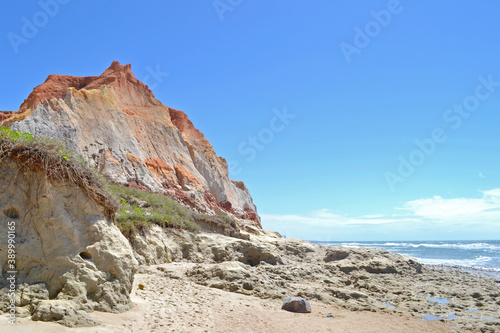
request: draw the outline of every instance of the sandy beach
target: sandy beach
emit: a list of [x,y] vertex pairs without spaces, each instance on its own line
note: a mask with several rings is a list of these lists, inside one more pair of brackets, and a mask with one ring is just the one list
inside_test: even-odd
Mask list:
[[[1,316],[2,321],[0,327],[2,332],[72,332],[76,333],[93,332],[230,332],[349,332],[397,333],[404,332],[454,332],[450,324],[437,321],[428,321],[408,315],[362,311],[350,311],[339,307],[326,305],[320,302],[312,301],[312,313],[308,314],[291,313],[280,309],[282,304],[281,300],[261,299],[257,297],[244,295],[198,285],[186,279],[183,274],[195,264],[188,263],[172,263],[148,267],[146,272],[136,275],[132,297],[134,307],[129,311],[119,314],[96,312],[91,313],[92,317],[102,322],[101,326],[91,327],[69,328],[56,323],[34,322],[26,318],[20,318],[18,324],[14,326],[8,325],[5,315]],[[175,277],[167,277],[158,267],[177,273]],[[146,287],[140,291],[138,284],[142,284]],[[325,317],[330,312],[334,317]]]

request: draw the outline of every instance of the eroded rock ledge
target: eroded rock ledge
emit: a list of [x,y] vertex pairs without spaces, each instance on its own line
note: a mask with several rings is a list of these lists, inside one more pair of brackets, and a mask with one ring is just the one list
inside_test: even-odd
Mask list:
[[129,296],[137,263],[129,243],[113,223],[105,208],[94,201],[80,188],[68,181],[49,181],[45,173],[33,171],[28,172],[15,161],[8,162],[4,159],[0,165],[0,267],[1,271],[0,282],[0,309],[5,312],[8,302],[7,272],[12,270],[7,264],[8,254],[7,241],[8,225],[15,224],[16,259],[17,283],[16,302],[19,315],[32,315],[32,320],[56,320],[68,326],[82,325],[86,326],[99,324],[86,315],[86,311],[98,310],[112,312],[121,312],[130,309],[132,305]]

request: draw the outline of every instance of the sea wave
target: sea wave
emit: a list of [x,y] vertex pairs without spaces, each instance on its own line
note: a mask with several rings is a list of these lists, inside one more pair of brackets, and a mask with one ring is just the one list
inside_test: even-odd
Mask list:
[[397,242],[375,243],[366,243],[351,242],[347,243],[341,243],[340,246],[351,247],[377,247],[390,248],[394,247],[421,248],[435,248],[452,249],[475,250],[481,250],[500,251],[500,244],[491,244],[482,242],[472,243],[429,243],[407,242]]
[[427,258],[423,258],[415,257],[414,259],[418,260],[420,263],[428,265],[439,265],[454,266],[458,266],[466,268],[471,268],[488,271],[500,272],[500,268],[491,267],[485,266],[485,263],[490,261],[494,258],[488,257],[481,257],[473,259],[447,259]]
[[474,250],[500,250],[500,246],[492,244],[484,243],[468,243],[470,244],[465,243],[449,244],[451,243],[436,244],[426,243],[422,243],[417,245],[417,247],[441,248],[455,249]]

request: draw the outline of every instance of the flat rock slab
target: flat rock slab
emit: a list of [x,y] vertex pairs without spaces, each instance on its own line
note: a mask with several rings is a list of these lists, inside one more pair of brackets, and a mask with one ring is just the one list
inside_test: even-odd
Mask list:
[[302,298],[296,297],[290,297],[285,300],[285,301],[282,306],[282,309],[287,311],[301,313],[311,313],[311,307],[310,303],[306,300]]

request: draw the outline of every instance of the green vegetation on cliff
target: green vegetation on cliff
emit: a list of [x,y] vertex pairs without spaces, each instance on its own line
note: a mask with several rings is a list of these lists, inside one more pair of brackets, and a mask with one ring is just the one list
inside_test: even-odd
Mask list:
[[119,208],[115,217],[116,223],[122,232],[129,240],[133,241],[137,233],[144,234],[149,228],[151,224],[155,224],[165,228],[171,228],[182,229],[195,232],[201,228],[231,235],[239,232],[235,219],[226,215],[209,215],[196,212],[184,206],[180,203],[166,196],[161,194],[144,191],[137,188],[114,185],[108,185],[108,191],[111,192],[120,203]]
[[116,222],[121,231],[128,239],[132,240],[138,232],[144,233],[149,227],[151,223],[156,224],[165,228],[177,228],[192,231],[198,230],[198,226],[195,222],[194,217],[194,212],[183,206],[179,203],[163,195],[144,191],[136,188],[116,185],[109,185],[108,189],[120,201],[120,205],[115,217]]

